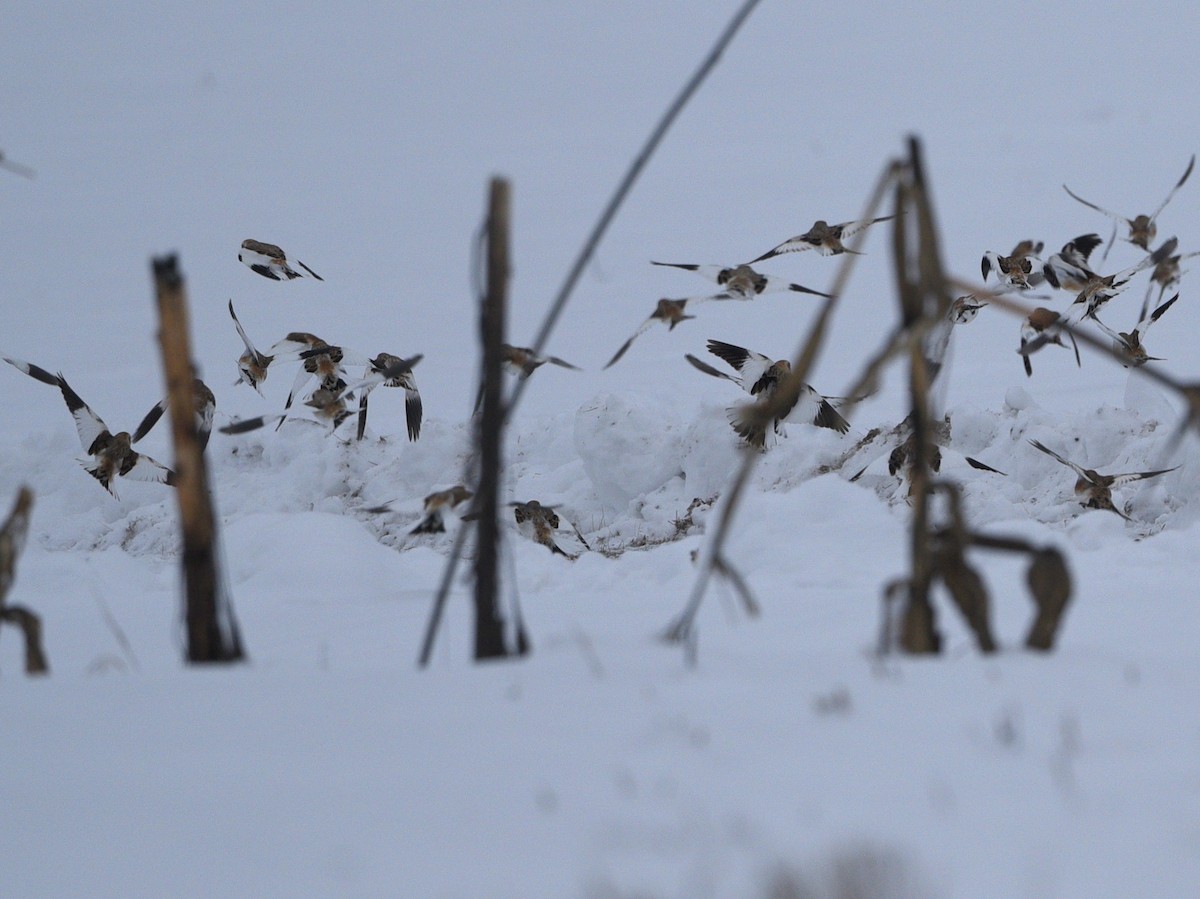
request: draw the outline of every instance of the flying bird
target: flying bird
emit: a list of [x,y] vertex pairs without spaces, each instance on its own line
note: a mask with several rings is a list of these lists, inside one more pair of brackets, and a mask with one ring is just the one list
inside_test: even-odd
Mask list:
[[[1173,253],[1178,243],[1177,238],[1173,237],[1133,266],[1104,277],[1085,269],[1079,270],[1086,275],[1081,287],[1079,281],[1072,276],[1070,289],[1079,288],[1074,300],[1062,316],[1067,324],[1074,325],[1086,318],[1093,318],[1110,300],[1124,291],[1133,277],[1144,269],[1158,265]],[[1058,278],[1062,270],[1053,270],[1048,264],[1045,270],[1047,278],[1054,286],[1066,288],[1066,283]]]
[[[518,531],[524,536],[550,549],[551,553],[561,555],[571,560],[578,558],[577,554],[568,553],[559,546],[555,539],[556,533],[562,529],[562,522],[560,517],[552,507],[541,505],[536,499],[525,502],[512,502],[508,504],[513,507],[513,512]],[[591,549],[576,527],[572,523],[571,528],[586,549]]]
[[278,281],[290,280],[308,275],[320,281],[325,280],[298,259],[296,263],[304,272],[299,272],[292,268],[284,252],[279,246],[247,238],[242,243],[238,259],[255,272],[267,278]]
[[52,374],[45,369],[20,360],[3,357],[10,364],[39,381],[59,388],[66,404],[74,419],[81,444],[90,459],[80,460],[84,467],[113,497],[118,498],[113,482],[120,477],[136,481],[162,483],[172,486],[176,484],[175,472],[146,455],[132,449],[130,433],[124,431],[113,434],[104,422],[76,393],[61,374]]
[[[1030,356],[1045,345],[1052,344],[1065,347],[1062,337],[1064,331],[1062,314],[1044,307],[1037,307],[1022,323],[1020,333],[1020,346],[1017,352],[1022,356],[1027,377],[1031,377],[1033,372]],[[1078,346],[1073,335],[1068,331],[1076,355],[1077,366],[1082,366]]]
[[1156,283],[1159,287],[1158,303],[1161,303],[1163,298],[1168,291],[1178,288],[1184,273],[1181,267],[1181,260],[1200,255],[1200,251],[1187,253],[1169,256],[1156,264],[1151,274],[1140,317],[1144,319],[1149,312],[1150,296]]
[[981,262],[981,269],[984,282],[986,282],[991,272],[995,271],[998,280],[1003,286],[1019,290],[1027,290],[1041,283],[1045,278],[1042,268],[1044,264],[1038,257],[1044,246],[1042,242],[1023,240],[1017,244],[1008,256],[1003,256],[991,251],[984,253]]
[[365,433],[368,407],[368,396],[375,387],[397,387],[405,389],[405,406],[407,431],[410,442],[419,439],[423,410],[422,402],[412,369],[424,356],[420,355],[407,359],[386,353],[380,353],[369,361],[359,394],[357,439],[362,440]]
[[228,306],[231,317],[246,349],[237,361],[239,372],[239,379],[233,384],[246,383],[262,395],[261,383],[266,379],[269,367],[274,360],[274,356],[264,354],[258,351],[250,340],[237,317],[230,298]]
[[653,265],[672,267],[694,272],[716,283],[723,291],[708,297],[713,300],[751,300],[764,293],[787,291],[799,292],[829,298],[828,294],[777,277],[764,275],[756,271],[748,263],[730,267],[714,265],[683,264],[656,262],[652,261]]
[[1109,475],[1102,475],[1093,470],[1084,468],[1060,455],[1036,440],[1028,441],[1037,449],[1075,471],[1078,477],[1074,489],[1075,496],[1085,508],[1112,511],[1127,521],[1133,521],[1130,517],[1115,507],[1112,501],[1112,489],[1139,480],[1151,478],[1176,470],[1178,466],[1169,469]]
[[1139,367],[1149,361],[1166,361],[1160,357],[1150,357],[1142,344],[1146,331],[1180,298],[1177,292],[1171,299],[1160,305],[1142,319],[1131,332],[1115,332],[1096,317],[1093,318],[1097,325],[1113,339],[1113,350],[1120,355],[1124,367]]
[[563,368],[578,371],[579,367],[551,355],[539,355],[534,353],[532,349],[512,346],[508,344],[501,344],[502,365],[506,371],[515,376],[521,378],[529,377],[534,371],[546,363],[550,363]]
[[[738,346],[715,340],[709,340],[706,347],[709,351],[723,360],[740,374],[736,377],[714,368],[691,354],[685,356],[689,363],[704,373],[733,382],[758,400],[758,404],[764,405],[771,402],[780,386],[791,374],[791,365],[787,359],[776,360]],[[807,384],[801,384],[799,392],[792,406],[775,417],[772,423],[776,435],[784,436],[783,422],[805,422],[845,434],[850,426],[827,399]],[[732,407],[729,411],[730,425],[750,445],[763,450],[766,445],[766,426],[757,422],[743,407]]]
[[683,321],[693,319],[695,315],[688,315],[684,313],[685,309],[711,298],[699,298],[675,299],[662,298],[658,300],[654,311],[622,345],[604,367],[606,369],[615,364],[627,351],[637,337],[644,333],[657,323],[662,322],[668,326],[668,330],[672,330]]
[[894,215],[851,221],[830,225],[825,220],[817,220],[807,232],[790,238],[755,259],[751,260],[751,264],[791,252],[800,252],[815,249],[823,256],[837,255],[851,251],[843,244],[844,240],[864,230],[874,224],[892,219]]
[[451,488],[435,492],[425,497],[423,509],[424,517],[409,533],[414,535],[420,534],[444,533],[446,529],[446,519],[454,510],[474,496],[473,492],[460,484]]
[[[1084,205],[1109,217],[1117,224],[1125,223],[1129,230],[1129,236],[1123,239],[1148,252],[1157,232],[1156,218],[1188,179],[1194,167],[1195,155],[1193,154],[1184,173],[1159,206],[1149,215],[1138,215],[1132,218],[1122,216],[1083,199],[1073,192],[1064,183],[1063,188],[1071,197]],[[1115,238],[1116,231],[1114,226],[1113,238],[1109,242],[1102,259],[1106,258]]]
[[318,378],[318,387],[337,393],[346,383],[348,376],[343,365],[343,351],[341,347],[331,345],[310,332],[291,332],[270,349],[274,357],[280,354],[295,355],[302,363],[285,403],[285,410],[289,409],[300,392],[314,376]]
[[[195,425],[200,445],[201,451],[205,450],[210,437],[216,405],[215,397],[210,388],[199,378],[193,378],[193,404],[195,416]],[[164,398],[150,410],[134,432],[131,442],[136,444],[149,433],[161,418],[167,407],[169,398]]]
[[1099,277],[1088,265],[1089,256],[1103,240],[1097,233],[1089,233],[1075,238],[1064,245],[1060,251],[1047,259],[1043,267],[1044,278],[1053,286],[1076,294],[1092,280]]

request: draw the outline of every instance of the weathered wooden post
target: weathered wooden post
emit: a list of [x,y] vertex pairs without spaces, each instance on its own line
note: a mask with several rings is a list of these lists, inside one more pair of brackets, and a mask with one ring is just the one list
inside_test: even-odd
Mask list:
[[195,423],[193,395],[194,368],[191,357],[186,292],[175,254],[152,260],[160,325],[159,338],[163,357],[175,453],[174,466],[181,521],[185,603],[184,616],[188,663],[240,661],[244,655],[230,598],[219,575],[217,556],[217,532],[211,503],[206,466]]

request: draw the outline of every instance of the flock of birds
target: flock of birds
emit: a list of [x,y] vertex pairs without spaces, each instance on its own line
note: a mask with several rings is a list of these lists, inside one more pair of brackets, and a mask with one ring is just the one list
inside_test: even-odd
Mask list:
[[[982,255],[981,273],[991,292],[1025,294],[1045,286],[1066,292],[1074,298],[1063,312],[1039,305],[1021,324],[1019,349],[1027,375],[1032,376],[1031,356],[1048,345],[1065,346],[1075,327],[1088,320],[1105,332],[1125,365],[1134,368],[1154,359],[1143,345],[1148,329],[1175,304],[1182,274],[1181,261],[1200,252],[1179,254],[1175,237],[1153,248],[1159,215],[1193,172],[1194,155],[1181,177],[1152,214],[1124,217],[1082,198],[1063,185],[1070,197],[1115,221],[1114,228],[1100,261],[1106,261],[1121,225],[1128,229],[1122,239],[1146,253],[1134,266],[1103,276],[1093,267],[1092,256],[1104,241],[1097,232],[1079,235],[1043,261],[1041,241],[1023,240],[1004,256],[990,250]],[[364,439],[370,393],[381,386],[404,389],[407,435],[412,442],[420,437],[423,408],[413,369],[423,359],[383,353],[370,357],[327,342],[308,332],[291,332],[263,353],[249,338],[229,300],[228,310],[245,350],[237,359],[238,381],[260,392],[270,370],[283,363],[300,363],[282,413],[235,421],[219,430],[235,435],[274,424],[277,430],[293,413],[293,404],[299,399],[331,433],[357,413],[357,439]],[[785,254],[813,250],[826,257],[851,252],[844,241],[893,215],[831,224],[819,219],[805,232],[785,240],[748,263],[729,266],[653,262],[695,273],[717,284],[716,293],[658,300],[652,313],[616,351],[604,368],[617,364],[640,335],[659,323],[672,330],[704,302],[749,301],[769,292],[793,292],[827,298],[821,291],[756,271],[754,264]],[[723,371],[688,353],[685,359],[702,373],[735,383],[755,402],[728,408],[729,423],[747,445],[766,450],[770,433],[783,436],[786,422],[802,422],[846,434],[851,426],[836,408],[839,398],[824,396],[804,383],[793,405],[767,426],[750,409],[770,401],[791,371],[789,362],[725,342],[709,339],[707,349],[734,372]],[[167,408],[165,398],[151,409],[133,433],[112,431],[59,374],[17,358],[1,357],[28,376],[58,389],[74,419],[85,454],[84,469],[115,497],[115,482],[121,478],[175,485],[175,474],[166,466],[133,448],[155,425]],[[1103,475],[1078,465],[1036,440],[1029,443],[1076,472],[1075,494],[1084,507],[1111,511],[1130,520],[1112,501],[1112,488],[1164,474],[1174,469]],[[557,541],[569,531],[587,548],[583,535],[551,507],[534,500],[510,503],[518,532],[560,554],[574,559]],[[247,238],[237,258],[259,276],[281,282],[322,276],[275,245]],[[422,517],[410,534],[444,532],[451,517],[463,517],[474,494],[462,484],[426,496]],[[1127,332],[1112,329],[1099,318],[1106,306],[1148,268],[1152,272],[1137,324]],[[546,363],[578,371],[578,367],[555,356],[537,354],[525,347],[503,346],[504,370],[524,379]],[[205,447],[213,425],[216,404],[213,392],[197,377],[193,388],[196,429]],[[944,340],[953,326],[971,322],[987,303],[986,293],[956,298],[948,311]],[[894,475],[903,464],[894,454],[889,467]],[[349,375],[350,368],[362,369],[358,378]],[[970,459],[976,467],[996,471]]]

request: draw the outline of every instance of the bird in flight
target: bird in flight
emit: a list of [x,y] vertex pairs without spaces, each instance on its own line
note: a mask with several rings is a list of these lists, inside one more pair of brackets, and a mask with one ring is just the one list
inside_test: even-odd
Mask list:
[[1085,508],[1111,511],[1127,521],[1133,521],[1127,514],[1115,507],[1112,500],[1112,489],[1136,481],[1150,478],[1174,471],[1177,467],[1168,469],[1107,475],[1102,475],[1093,470],[1085,468],[1065,458],[1032,438],[1029,442],[1037,449],[1075,471],[1078,477],[1074,489],[1075,496]]
[[815,249],[823,256],[839,255],[851,251],[844,245],[843,241],[877,223],[894,219],[894,215],[850,221],[830,225],[824,220],[817,220],[809,230],[802,234],[792,237],[751,261],[752,264],[790,252],[800,252]]
[[284,252],[279,246],[247,238],[242,244],[238,259],[259,275],[278,281],[290,280],[308,275],[320,281],[325,280],[298,259],[295,264],[304,271],[302,272],[293,269]]

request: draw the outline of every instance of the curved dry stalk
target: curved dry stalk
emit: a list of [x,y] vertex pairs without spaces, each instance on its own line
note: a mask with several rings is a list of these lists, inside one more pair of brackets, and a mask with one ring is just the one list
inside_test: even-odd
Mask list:
[[[700,568],[695,585],[683,610],[661,635],[667,642],[683,642],[689,646],[688,658],[694,661],[694,621],[719,560],[724,558],[723,549],[729,535],[735,513],[760,453],[749,447],[743,447],[740,465],[727,491],[723,494],[713,533],[706,542],[699,561]],[[770,402],[746,411],[762,421],[768,422],[795,403],[823,341],[829,320],[861,254],[857,252],[866,238],[865,231],[855,235],[836,274],[827,299],[822,303],[818,316],[792,364],[791,376],[782,381]],[[887,189],[903,168],[902,162],[894,161],[886,166],[869,198],[862,218],[874,218]]]
[[[535,355],[541,355],[548,338],[594,252],[631,189],[675,120],[718,62],[724,51],[760,0],[745,0],[734,15],[698,68],[669,106],[625,174],[600,216],[576,258],[556,296],[533,342],[532,350]],[[506,414],[511,414],[522,396],[528,379],[521,379],[516,383],[506,408]]]

